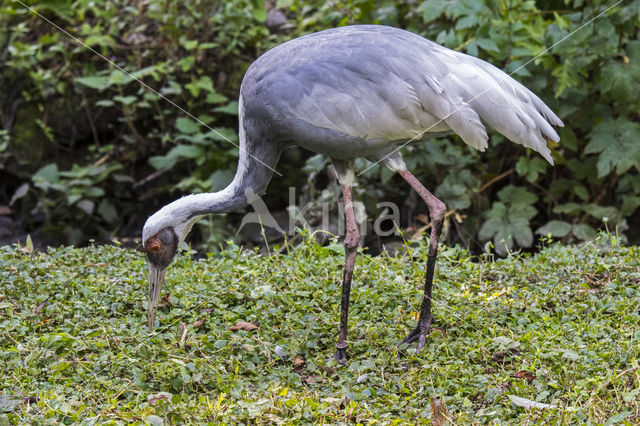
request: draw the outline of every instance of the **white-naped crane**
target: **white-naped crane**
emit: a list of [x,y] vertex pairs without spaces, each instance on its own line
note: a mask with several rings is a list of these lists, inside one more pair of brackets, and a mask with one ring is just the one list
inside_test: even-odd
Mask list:
[[233,181],[220,192],[188,195],[165,206],[146,220],[142,236],[149,268],[148,328],[153,329],[164,276],[179,246],[197,220],[206,214],[232,211],[247,206],[247,193],[264,194],[282,150],[293,144],[331,158],[343,190],[346,224],[344,243],[346,257],[343,276],[340,325],[335,359],[344,364],[347,356],[347,324],[350,290],[359,236],[353,205],[352,185],[355,178],[353,159],[362,157],[382,164],[401,175],[427,205],[432,224],[430,238],[423,300],[417,325],[401,343],[417,342],[417,350],[422,349],[432,324],[431,302],[432,284],[440,231],[446,206],[420,183],[407,168],[398,149],[408,142],[434,136],[455,133],[467,144],[481,151],[487,148],[486,124],[513,141],[536,151],[553,165],[553,159],[545,139],[556,141],[560,138],[552,126],[563,126],[562,121],[532,92],[499,69],[480,59],[446,48],[410,32],[386,26],[356,25],[322,31],[289,41],[266,52],[250,66],[242,82],[239,99],[239,164]]

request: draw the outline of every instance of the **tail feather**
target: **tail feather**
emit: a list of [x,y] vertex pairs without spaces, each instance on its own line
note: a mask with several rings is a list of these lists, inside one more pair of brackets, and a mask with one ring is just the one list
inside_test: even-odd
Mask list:
[[466,103],[462,102],[455,106],[450,114],[444,118],[444,122],[456,133],[462,138],[465,143],[483,152],[487,147],[488,136],[486,130],[477,113],[473,108]]
[[[457,57],[461,61],[461,65],[458,69],[465,67],[465,78],[461,78],[454,67],[449,67],[451,84],[446,89],[457,91],[466,101],[470,103],[484,122],[514,142],[521,144],[538,152],[548,161],[553,164],[553,160],[546,144],[545,137],[554,141],[559,141],[559,136],[553,126],[563,127],[563,123],[549,107],[531,91],[501,70],[484,61],[458,52]],[[474,68],[476,72],[473,79],[469,79],[468,75]]]
[[[449,84],[445,92],[455,92],[471,105],[481,120],[511,140],[534,150],[542,155],[549,163],[553,164],[553,159],[545,138],[558,141],[560,137],[552,126],[563,126],[562,122],[544,102],[528,89],[499,69],[479,59],[458,53],[461,64],[460,68],[465,68],[464,78],[456,73],[456,67],[449,68],[450,74],[448,80]],[[474,78],[469,78],[469,72],[475,68]],[[463,136],[463,140],[473,146],[467,139]],[[452,127],[453,131],[460,132]]]

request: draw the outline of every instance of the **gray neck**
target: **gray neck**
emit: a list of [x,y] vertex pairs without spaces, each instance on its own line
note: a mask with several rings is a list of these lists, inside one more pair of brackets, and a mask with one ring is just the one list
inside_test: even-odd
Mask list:
[[263,194],[271,178],[280,153],[280,147],[266,138],[265,125],[258,120],[244,120],[244,110],[242,104],[242,96],[239,102],[239,140],[240,144],[238,168],[233,181],[224,189],[218,192],[210,193],[193,194],[179,199],[165,206],[148,219],[143,229],[143,242],[166,227],[172,227],[182,242],[197,219],[207,214],[229,212],[244,207],[248,204],[247,197]]
[[245,207],[248,203],[247,197],[254,194],[263,195],[271,178],[280,154],[280,149],[276,144],[267,140],[260,123],[254,120],[245,120],[242,96],[239,100],[239,159],[237,172],[232,182],[224,190],[214,193],[193,194],[175,202],[176,204],[184,199],[189,206],[189,217],[194,217],[212,213],[222,213]]

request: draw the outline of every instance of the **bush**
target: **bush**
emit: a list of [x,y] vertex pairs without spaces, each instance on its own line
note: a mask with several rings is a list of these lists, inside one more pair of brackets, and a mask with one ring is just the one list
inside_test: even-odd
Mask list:
[[[5,203],[15,194],[13,208],[29,229],[64,233],[68,242],[81,243],[92,237],[137,234],[147,214],[182,193],[218,190],[232,178],[237,163],[236,130],[237,92],[245,69],[261,52],[292,37],[329,27],[358,23],[379,23],[406,28],[452,48],[483,58],[512,74],[549,104],[565,122],[559,145],[552,146],[555,167],[492,132],[492,148],[480,155],[453,137],[417,143],[404,149],[406,163],[449,207],[447,239],[476,248],[491,240],[499,253],[533,244],[535,234],[550,234],[565,241],[588,240],[604,222],[634,237],[640,225],[634,214],[640,204],[640,126],[638,122],[640,75],[639,2],[610,7],[609,3],[574,1],[504,2],[480,0],[406,2],[365,0],[337,2],[279,0],[276,5],[288,17],[285,29],[271,33],[267,27],[267,9],[261,1],[182,2],[60,1],[32,6],[57,25],[77,36],[111,61],[110,65],[15,2],[4,0],[1,5],[2,96],[0,103],[4,131],[0,136],[0,163]],[[408,188],[391,185],[398,178],[375,165],[360,177],[357,193],[369,212],[377,212],[375,203],[384,199],[405,200]],[[273,180],[272,188],[306,181],[304,200],[318,201],[317,190],[331,180],[319,158],[303,153],[297,160],[307,164],[282,165],[287,178]],[[211,218],[204,236],[215,243],[233,232],[227,219]],[[144,88],[117,67],[122,68],[190,113],[198,120]],[[287,190],[269,200],[271,206],[285,206]],[[363,160],[357,164],[362,172],[370,165]]]

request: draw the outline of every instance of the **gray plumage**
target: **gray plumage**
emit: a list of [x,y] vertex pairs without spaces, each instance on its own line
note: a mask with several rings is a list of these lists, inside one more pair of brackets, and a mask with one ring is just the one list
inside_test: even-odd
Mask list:
[[337,28],[305,36],[283,44],[271,50],[255,61],[246,73],[241,90],[246,116],[261,120],[262,131],[270,133],[272,141],[290,142],[337,159],[365,158],[380,160],[398,145],[412,138],[421,139],[423,132],[438,134],[456,132],[468,144],[482,151],[487,147],[487,135],[483,121],[513,141],[535,150],[551,163],[554,163],[544,137],[557,141],[559,137],[551,125],[562,125],[561,120],[533,93],[497,68],[481,60],[443,47],[410,32],[390,27],[367,25]]
[[347,317],[351,280],[359,238],[351,186],[355,177],[351,160],[361,157],[380,162],[400,174],[427,204],[432,222],[423,302],[417,327],[402,343],[418,341],[418,349],[423,348],[433,320],[431,313],[431,292],[440,228],[446,212],[445,206],[408,171],[397,149],[406,142],[455,132],[469,145],[482,151],[487,147],[488,138],[485,123],[513,141],[536,151],[553,164],[546,138],[556,141],[560,138],[552,126],[563,126],[562,121],[533,93],[499,69],[481,60],[443,47],[410,32],[389,27],[368,25],[345,27],[314,33],[285,43],[265,53],[250,66],[242,82],[239,99],[239,136],[240,148],[238,170],[230,185],[220,192],[185,196],[162,208],[148,219],[143,230],[143,241],[150,269],[148,327],[153,329],[164,274],[179,245],[184,239],[197,219],[206,214],[230,211],[247,205],[247,199],[263,194],[270,180],[282,149],[293,144],[331,157],[343,189],[346,221],[345,254],[340,329],[336,357],[340,363],[346,360]]
[[407,140],[456,132],[468,144],[482,151],[487,147],[486,123],[513,141],[537,151],[553,165],[553,161],[544,137],[557,142],[560,138],[552,126],[563,126],[562,122],[535,94],[500,70],[484,61],[446,48],[405,30],[375,25],[358,25],[332,29],[297,38],[272,49],[260,57],[249,67],[241,86],[239,104],[239,130],[240,152],[238,171],[231,185],[219,193],[190,195],[166,206],[148,219],[143,232],[143,241],[163,228],[179,222],[181,241],[185,237],[196,218],[208,213],[229,211],[246,205],[246,191],[264,194],[283,147],[294,144],[332,158],[341,181],[350,182],[353,178],[349,160],[359,157],[381,162],[395,171],[406,170],[400,154],[394,151]]

